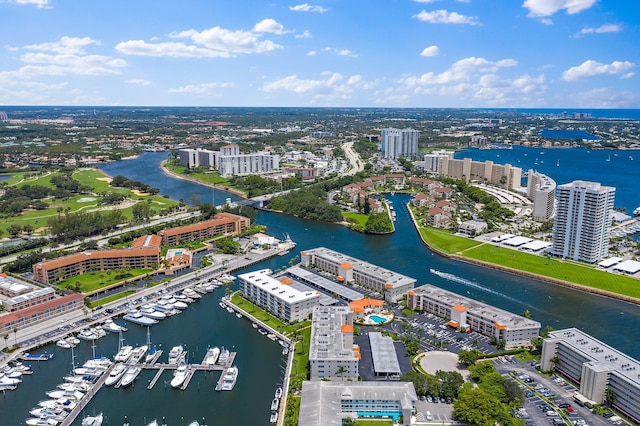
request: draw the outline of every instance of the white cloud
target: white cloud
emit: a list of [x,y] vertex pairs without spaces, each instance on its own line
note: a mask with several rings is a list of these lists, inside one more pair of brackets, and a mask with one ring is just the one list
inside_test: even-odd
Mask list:
[[306,3],[294,6],[290,6],[289,8],[291,11],[300,12],[310,12],[323,13],[328,11],[330,9],[323,8],[322,6],[316,5],[310,5]]
[[311,38],[312,36],[309,30],[305,30],[302,34],[299,34],[295,35],[295,38],[300,38],[298,39],[307,38]]
[[441,0],[412,0],[417,3],[421,3],[425,4],[434,3]]
[[589,27],[583,28],[580,32],[575,35],[575,37],[579,37],[590,34],[596,34],[607,33],[618,32],[622,31],[622,27],[620,25],[612,24],[607,24],[596,28]]
[[311,51],[310,51],[305,55],[308,56],[316,56],[317,54],[317,52],[313,50]]
[[438,46],[433,45],[427,47],[423,49],[420,55],[420,56],[429,57],[436,56],[438,55],[440,51],[438,47]]
[[74,37],[63,36],[57,42],[46,42],[38,44],[24,46],[24,49],[44,51],[49,51],[61,54],[82,54],[86,52],[85,47],[89,46],[93,44],[99,45],[100,42],[89,37],[78,38]]
[[545,17],[554,15],[557,11],[564,10],[569,14],[576,14],[592,7],[598,0],[525,0],[522,7],[527,8],[529,11],[528,17]]
[[571,104],[583,106],[584,105],[588,105],[592,108],[636,108],[640,99],[636,92],[626,91],[620,91],[610,88],[598,88],[587,91],[570,94],[569,99],[565,99],[565,105],[568,100]]
[[347,78],[339,73],[326,72],[322,74],[327,77],[323,79],[300,79],[297,75],[293,75],[267,83],[261,88],[265,92],[274,93],[287,92],[304,95],[310,104],[316,104],[320,102],[325,102],[329,103],[335,100],[341,100],[350,99],[355,90],[369,90],[380,82],[374,81],[369,82],[365,81],[361,75],[353,75]]
[[562,79],[566,81],[574,81],[596,76],[601,75],[616,75],[625,73],[634,67],[634,63],[627,61],[615,61],[610,64],[605,64],[592,60],[587,60],[578,66],[572,67],[563,72]]
[[413,16],[415,18],[421,21],[431,23],[454,24],[459,24],[478,25],[478,18],[473,16],[468,16],[462,15],[456,12],[449,12],[445,10],[437,10],[430,12],[423,10],[421,12]]
[[234,85],[233,83],[225,82],[214,82],[210,83],[203,83],[195,85],[188,85],[176,88],[168,89],[169,93],[188,94],[211,94],[214,89],[233,87]]
[[262,34],[267,32],[284,33],[283,27],[272,19],[266,19],[254,25],[254,32],[241,30],[233,31],[216,26],[202,31],[197,31],[193,29],[170,34],[172,39],[188,39],[193,43],[177,42],[165,42],[151,43],[141,40],[132,40],[121,42],[116,45],[116,50],[122,53],[130,55],[149,56],[187,57],[196,58],[225,58],[242,54],[256,54],[269,52],[282,47],[270,40],[261,40]]
[[145,79],[130,79],[125,81],[127,83],[136,85],[147,86],[151,84],[151,82]]
[[273,19],[267,18],[254,25],[253,31],[259,33],[273,33],[279,35],[281,35],[292,31],[285,31],[284,26]]
[[632,77],[636,75],[635,74],[634,72],[630,72],[628,73],[627,73],[621,76],[621,79],[627,79]]
[[22,5],[34,5],[38,7],[39,8],[45,8],[49,6],[49,0],[15,0],[16,3]]
[[322,52],[334,53],[335,55],[342,56],[357,57],[358,55],[350,50],[348,49],[340,49],[332,47],[326,47],[322,49]]
[[541,18],[540,21],[543,24],[549,26],[553,25],[553,21],[551,19],[547,18]]

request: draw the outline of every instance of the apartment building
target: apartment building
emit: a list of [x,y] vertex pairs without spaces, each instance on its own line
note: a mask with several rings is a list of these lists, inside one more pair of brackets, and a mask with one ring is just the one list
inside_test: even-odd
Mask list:
[[411,309],[425,311],[442,318],[450,318],[448,325],[452,327],[470,329],[484,335],[495,337],[496,341],[504,341],[507,348],[531,345],[531,338],[538,337],[541,323],[491,306],[429,284],[425,284],[407,293],[407,307]]
[[386,128],[381,130],[381,150],[383,153],[385,158],[396,159],[401,157],[408,158],[415,157],[418,153],[418,131],[409,128],[405,129]]
[[527,198],[533,202],[533,209],[532,216],[533,220],[541,222],[547,221],[553,217],[555,210],[555,202],[556,182],[548,176],[530,169],[527,174]]
[[198,241],[206,240],[218,235],[229,236],[235,236],[250,228],[250,219],[242,216],[228,213],[218,213],[215,217],[209,220],[189,225],[163,230],[157,234],[161,239],[162,245],[167,246],[173,246],[178,245],[183,242]]
[[468,182],[475,180],[484,183],[489,183],[507,189],[521,188],[522,169],[508,164],[500,165],[488,160],[484,162],[474,161],[470,158],[460,159],[454,159],[447,156],[443,156],[439,158],[439,172],[440,176],[450,177]]

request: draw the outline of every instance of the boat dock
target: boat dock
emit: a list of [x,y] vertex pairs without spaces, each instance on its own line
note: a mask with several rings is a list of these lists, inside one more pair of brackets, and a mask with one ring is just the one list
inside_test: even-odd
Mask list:
[[112,370],[116,364],[114,363],[107,369],[93,385],[85,395],[85,397],[81,399],[73,410],[69,414],[60,424],[62,426],[68,426],[72,424],[76,418],[84,409],[92,399],[95,394],[100,390],[109,376]]
[[[196,371],[221,371],[223,376],[227,369],[232,366],[237,352],[231,352],[228,361],[223,365],[215,364],[217,365],[191,364],[189,366],[189,371],[184,382],[180,387],[180,389],[185,390],[194,375]],[[178,364],[168,364],[165,363],[161,364],[153,364],[141,365],[142,368],[149,369],[156,369],[158,370],[155,376],[149,383],[147,389],[151,390],[156,384],[163,373],[167,370],[174,370],[178,368]]]

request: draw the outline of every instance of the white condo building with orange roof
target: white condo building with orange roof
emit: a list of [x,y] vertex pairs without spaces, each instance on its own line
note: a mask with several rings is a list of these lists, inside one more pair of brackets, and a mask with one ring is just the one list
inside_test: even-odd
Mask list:
[[491,306],[457,294],[432,285],[425,284],[407,293],[407,308],[415,310],[420,310],[431,313],[442,318],[450,318],[448,325],[452,327],[470,329],[486,336],[493,336],[498,341],[503,340],[507,348],[530,345],[532,338],[538,337],[541,323]]
[[396,301],[404,296],[406,292],[414,288],[416,280],[407,276],[398,273],[327,248],[321,247],[301,252],[301,264],[305,267],[314,267],[328,272],[335,275],[338,281],[348,283],[354,283],[362,287],[368,288],[383,294],[386,301]]
[[285,277],[279,280],[271,276],[272,272],[269,268],[238,275],[240,289],[244,297],[256,305],[266,310],[275,316],[287,322],[301,321],[309,318],[315,306],[319,304],[320,295],[318,291],[307,289],[303,291],[292,285],[292,279]]
[[357,381],[359,362],[361,357],[359,346],[354,344],[353,333],[353,324],[354,314],[352,308],[345,306],[334,307],[322,306],[316,306],[313,311],[309,352],[310,374],[310,380],[350,380]]

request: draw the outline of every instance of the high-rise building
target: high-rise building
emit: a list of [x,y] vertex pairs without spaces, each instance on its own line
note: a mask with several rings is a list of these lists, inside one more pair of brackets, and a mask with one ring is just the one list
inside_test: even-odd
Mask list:
[[424,163],[425,161],[424,171],[432,173],[440,173],[440,168],[439,166],[441,162],[440,159],[442,157],[446,157],[450,159],[453,159],[455,151],[437,150],[424,155]]
[[381,131],[381,149],[385,158],[396,159],[402,157],[415,157],[418,153],[418,131],[409,128],[405,129],[386,128]]
[[556,182],[546,175],[534,171],[530,169],[527,174],[527,196],[533,203],[533,210],[532,214],[533,220],[543,222],[548,220],[553,217],[555,205],[555,200]]
[[603,186],[598,182],[575,181],[570,183],[558,186],[556,195],[557,201],[556,212],[553,233],[553,244],[551,248],[551,253],[556,256],[569,259],[593,263],[601,259],[607,255],[609,244],[609,236],[612,217],[615,193],[615,187]]

